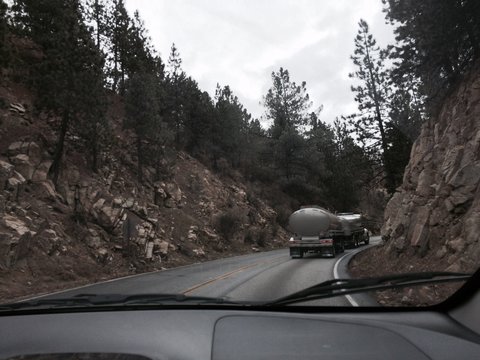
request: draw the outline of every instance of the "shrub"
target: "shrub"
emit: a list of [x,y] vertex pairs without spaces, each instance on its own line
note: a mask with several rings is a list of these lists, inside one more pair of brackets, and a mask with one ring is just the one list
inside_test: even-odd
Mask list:
[[229,210],[221,214],[216,218],[215,225],[217,232],[221,234],[225,240],[230,241],[233,236],[238,230],[242,222],[242,218],[238,211],[234,209],[229,209]]
[[247,197],[247,201],[255,208],[257,208],[260,206],[260,202],[257,196],[253,191],[249,189],[246,193]]
[[8,103],[6,99],[2,97],[0,97],[0,109],[7,109],[8,107]]
[[303,179],[299,178],[293,178],[295,179],[283,180],[281,182],[281,189],[287,194],[291,197],[297,200],[302,204],[312,204],[321,203],[325,198],[323,190],[320,188],[307,183]]
[[258,232],[257,239],[256,241],[259,247],[264,247],[267,245],[268,235],[268,231],[265,229],[260,229]]
[[289,215],[290,216],[292,212],[291,209],[284,205],[276,205],[274,209],[276,213],[276,222],[281,226],[285,228],[288,226]]
[[278,234],[279,226],[278,222],[274,222],[276,223],[272,224],[272,235],[274,238]]
[[264,229],[255,228],[257,227],[253,227],[248,229],[245,235],[244,239],[244,243],[249,244],[256,244],[261,247],[265,247],[267,243],[268,237],[268,230],[263,228]]
[[255,238],[253,229],[248,229],[245,234],[244,239],[244,243],[247,244],[254,244],[255,242]]

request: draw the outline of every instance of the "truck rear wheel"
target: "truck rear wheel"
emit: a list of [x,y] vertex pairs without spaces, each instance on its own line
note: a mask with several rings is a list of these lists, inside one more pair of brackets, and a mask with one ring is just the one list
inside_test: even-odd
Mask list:
[[345,250],[345,245],[343,241],[341,242],[339,242],[338,245],[335,245],[335,251],[339,253],[343,253]]
[[364,242],[367,246],[369,243],[369,235],[367,234],[364,239],[365,239]]
[[358,243],[358,239],[354,234],[353,239],[353,247],[356,248],[360,245]]
[[290,254],[291,258],[303,258],[303,254],[304,254],[302,249],[300,248],[290,248]]

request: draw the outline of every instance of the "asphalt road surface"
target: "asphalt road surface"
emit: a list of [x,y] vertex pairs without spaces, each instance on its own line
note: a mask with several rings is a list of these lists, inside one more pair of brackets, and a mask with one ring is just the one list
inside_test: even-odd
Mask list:
[[[227,297],[233,300],[272,300],[338,276],[339,264],[345,268],[347,262],[340,259],[345,259],[353,252],[359,251],[359,249],[348,250],[334,258],[325,258],[315,255],[307,255],[302,259],[290,259],[288,249],[278,250],[233,257],[156,272],[112,280],[48,295],[50,297],[68,297],[80,294],[125,294],[180,293],[187,295],[197,295],[215,297]],[[342,296],[320,300],[308,304],[332,306],[351,306],[352,301]],[[371,245],[380,241],[379,237],[371,237]]]

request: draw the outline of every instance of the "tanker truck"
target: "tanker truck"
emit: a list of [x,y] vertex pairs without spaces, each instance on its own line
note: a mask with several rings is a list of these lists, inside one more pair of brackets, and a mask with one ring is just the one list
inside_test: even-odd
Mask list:
[[289,230],[295,235],[289,240],[290,256],[293,258],[302,258],[305,253],[309,252],[318,253],[322,255],[328,255],[334,257],[336,253],[344,251],[344,245],[343,238],[335,235],[342,232],[342,225],[339,218],[327,210],[319,207],[303,207],[289,216]]
[[363,222],[363,218],[361,214],[349,213],[338,213],[337,215],[342,225],[342,230],[334,235],[338,237],[342,237],[346,247],[358,247],[360,243],[369,244],[369,232],[364,227]]
[[296,211],[289,217],[289,228],[295,235],[289,240],[290,256],[293,258],[302,258],[305,253],[317,253],[334,257],[338,253],[343,252],[346,246],[356,247],[362,242],[368,245],[369,241],[369,235],[367,230],[363,227],[361,214],[343,213],[336,215],[323,208],[315,206],[308,206]]

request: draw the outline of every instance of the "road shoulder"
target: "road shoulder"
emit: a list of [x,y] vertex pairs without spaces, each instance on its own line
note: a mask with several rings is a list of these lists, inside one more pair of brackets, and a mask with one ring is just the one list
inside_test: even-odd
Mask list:
[[[363,251],[377,245],[372,243],[372,245],[368,245],[354,251],[347,253],[341,257],[337,260],[334,266],[333,273],[335,279],[347,279],[351,278],[348,271],[348,267],[349,263],[354,256],[359,253]],[[373,297],[368,294],[364,293],[355,294],[345,295],[345,297],[350,304],[355,307],[381,306]]]

